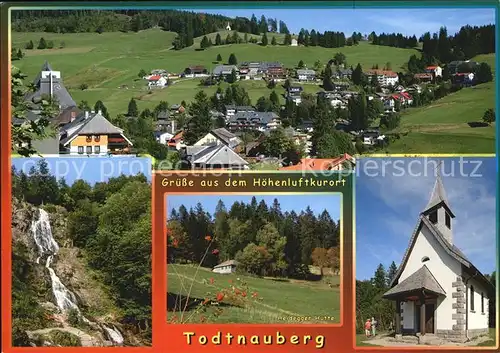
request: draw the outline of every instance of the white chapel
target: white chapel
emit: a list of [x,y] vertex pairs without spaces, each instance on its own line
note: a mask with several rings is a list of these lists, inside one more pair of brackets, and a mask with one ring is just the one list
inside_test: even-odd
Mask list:
[[455,217],[448,201],[439,171],[429,202],[420,215],[406,251],[389,290],[384,294],[384,298],[396,302],[395,326],[397,335],[407,334],[420,336],[432,335],[451,341],[464,342],[472,338],[488,333],[489,321],[489,299],[495,296],[495,288],[488,280],[453,243],[453,221]]

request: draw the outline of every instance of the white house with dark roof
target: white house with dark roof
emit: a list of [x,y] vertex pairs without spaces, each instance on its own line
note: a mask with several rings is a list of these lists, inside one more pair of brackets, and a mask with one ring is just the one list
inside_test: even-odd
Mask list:
[[238,67],[234,65],[218,65],[213,69],[212,74],[214,76],[223,78],[227,78],[233,73],[233,69],[238,76],[240,72]]
[[241,157],[231,148],[222,143],[218,145],[186,146],[181,151],[181,157],[185,165],[192,169],[198,170],[215,169],[243,170],[249,169],[248,162]]
[[395,326],[397,335],[406,334],[418,334],[421,340],[427,337],[437,337],[451,341],[464,342],[479,335],[488,334],[489,322],[489,301],[495,294],[495,289],[489,281],[453,243],[453,222],[454,216],[447,199],[441,176],[438,174],[429,202],[421,213],[400,266],[391,284],[391,289],[384,294],[385,298],[396,302]]
[[297,71],[297,77],[299,81],[314,81],[316,77],[316,73],[314,70],[308,69],[300,69],[298,70]]
[[156,141],[160,143],[161,144],[166,145],[174,136],[174,135],[168,132],[162,131],[155,131],[154,134]]
[[273,112],[238,112],[232,116],[228,120],[228,129],[233,132],[240,131],[247,131],[251,130],[256,131],[264,131],[273,129],[281,125],[281,121],[279,116]]
[[339,79],[346,79],[350,80],[351,79],[353,70],[349,68],[345,69],[340,69],[335,73],[333,75],[334,78]]
[[224,128],[218,128],[212,130],[204,136],[193,145],[197,146],[220,145],[225,145],[231,148],[234,148],[241,144],[242,140],[231,132]]
[[238,263],[234,260],[228,260],[217,265],[213,268],[212,272],[222,274],[230,274],[236,272],[237,264]]
[[133,143],[124,135],[123,130],[113,125],[103,116],[101,111],[95,112],[87,112],[79,116],[72,122],[62,127],[59,133],[61,153],[73,155],[95,155],[118,154],[129,154]]
[[236,113],[241,112],[255,112],[256,110],[254,107],[250,106],[240,106],[230,105],[226,105],[225,108],[226,116],[226,120],[235,115]]

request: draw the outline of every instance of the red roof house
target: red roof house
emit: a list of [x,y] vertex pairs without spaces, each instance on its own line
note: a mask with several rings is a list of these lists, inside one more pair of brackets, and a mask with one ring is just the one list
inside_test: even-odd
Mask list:
[[281,167],[279,170],[284,171],[316,171],[339,170],[343,170],[343,162],[350,162],[354,164],[356,159],[348,154],[345,154],[339,157],[331,159],[310,159],[306,158],[302,159],[298,164],[290,166]]

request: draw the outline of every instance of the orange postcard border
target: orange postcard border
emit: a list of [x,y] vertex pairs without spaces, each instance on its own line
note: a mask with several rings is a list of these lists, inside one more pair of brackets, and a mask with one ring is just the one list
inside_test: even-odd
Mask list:
[[[229,332],[235,335],[243,334],[249,336],[248,332],[233,332],[240,328],[253,329],[258,332],[251,333],[260,336],[274,334],[279,331],[286,335],[294,334],[295,330],[301,330],[297,335],[301,337],[309,335],[314,338],[306,345],[302,344],[281,346],[276,344],[267,346],[247,344],[246,346],[234,344],[228,347],[224,344],[219,347],[209,343],[204,346],[199,346],[197,342],[190,346],[186,342],[182,345],[176,341],[175,351],[192,349],[195,353],[199,350],[209,351],[229,348],[234,350],[259,351],[263,350],[275,352],[285,351],[290,352],[299,352],[316,351],[314,336],[323,336],[325,340],[324,348],[331,349],[330,346],[334,347],[336,338],[329,335],[327,329],[334,328],[339,330],[338,335],[350,333],[350,326],[345,324],[346,307],[345,303],[347,292],[340,290],[340,323],[311,325],[289,324],[223,324],[219,325],[213,324],[167,324],[167,308],[165,295],[155,299],[155,307],[154,312],[160,312],[162,316],[161,320],[156,321],[157,316],[153,324],[162,325],[166,334],[160,342],[153,340],[155,349],[169,349],[168,340],[172,349],[173,339],[179,341],[183,338],[169,336],[168,332],[174,328],[178,331],[190,331],[209,336],[217,331]],[[289,191],[285,192],[228,192],[172,191],[164,190],[161,186],[161,177],[200,175],[200,171],[190,170],[183,171],[153,171],[153,207],[154,241],[156,246],[163,244],[156,251],[154,265],[156,277],[154,289],[155,293],[167,293],[167,244],[165,235],[167,230],[166,214],[168,195],[194,195],[198,194],[209,195],[275,195],[312,194],[316,192]],[[341,262],[341,271],[340,288],[348,289],[349,287],[345,280],[349,278],[342,272],[345,267],[344,251],[348,251],[342,243]],[[253,174],[263,174],[262,172],[246,171],[242,173],[235,171],[216,171],[208,174],[232,174],[236,175]],[[340,191],[330,192],[317,192],[321,194],[340,194],[341,200],[341,218],[344,218],[344,194]],[[342,228],[342,241],[346,240],[345,228]],[[354,226],[352,218],[349,226],[348,230]],[[270,172],[266,174],[278,175],[283,173]],[[221,327],[221,330],[215,330],[214,327]],[[350,340],[345,340],[348,346]],[[155,216],[156,212],[160,214]]]

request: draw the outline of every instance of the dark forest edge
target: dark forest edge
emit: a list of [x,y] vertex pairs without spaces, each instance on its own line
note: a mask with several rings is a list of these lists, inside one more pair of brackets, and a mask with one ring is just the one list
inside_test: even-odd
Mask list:
[[[230,18],[225,16],[173,10],[146,11],[130,10],[100,11],[96,10],[25,10],[11,12],[12,31],[21,32],[82,33],[87,32],[136,32],[147,29],[159,27],[166,31],[176,32],[178,36],[174,42],[177,50],[194,44],[194,38],[225,29],[229,21],[233,31],[257,35],[269,32],[279,33],[290,36],[290,31],[283,21],[262,16],[259,21],[254,14],[250,19],[243,17]],[[484,26],[463,26],[456,34],[448,36],[446,28],[441,28],[439,33],[426,32],[417,40],[416,36],[405,36],[400,33],[377,33],[373,32],[368,35],[355,32],[350,36],[340,32],[327,31],[323,33],[315,30],[301,29],[298,35],[298,45],[317,46],[331,48],[355,45],[364,40],[376,45],[404,48],[415,48],[422,44],[422,53],[428,65],[437,59],[443,62],[468,59],[476,55],[495,52],[495,26],[492,24]]]
[[[282,212],[277,198],[270,206],[262,199],[259,203],[254,196],[250,203],[234,202],[228,210],[220,199],[213,216],[204,210],[201,204],[188,210],[184,205],[171,211],[168,222],[168,263],[189,263],[211,268],[220,262],[236,259],[243,272],[259,276],[292,277],[304,279],[310,279],[309,265],[314,265],[320,268],[330,268],[338,273],[340,265],[340,221],[334,221],[326,209],[318,216],[308,207],[299,213],[295,212]],[[207,249],[206,236],[211,237],[210,248]]]

